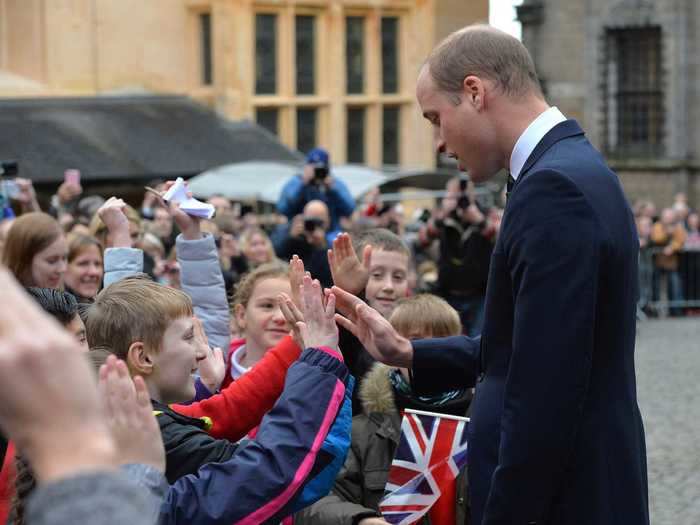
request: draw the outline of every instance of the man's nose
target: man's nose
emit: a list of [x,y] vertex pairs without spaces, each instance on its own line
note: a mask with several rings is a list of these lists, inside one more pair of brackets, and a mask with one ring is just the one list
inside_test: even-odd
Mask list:
[[438,133],[435,136],[434,140],[434,144],[435,150],[437,154],[442,154],[446,152],[446,144],[444,140]]

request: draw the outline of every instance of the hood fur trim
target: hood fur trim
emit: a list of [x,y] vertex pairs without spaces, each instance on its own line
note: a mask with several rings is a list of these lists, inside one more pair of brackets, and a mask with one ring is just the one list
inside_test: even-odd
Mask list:
[[359,397],[362,403],[363,411],[366,415],[373,413],[394,414],[398,414],[394,394],[389,377],[392,368],[381,363],[375,363],[361,382],[359,390]]

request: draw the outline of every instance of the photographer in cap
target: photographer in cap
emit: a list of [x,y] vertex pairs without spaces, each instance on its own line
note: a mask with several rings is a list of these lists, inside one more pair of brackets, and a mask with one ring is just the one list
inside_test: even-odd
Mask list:
[[351,216],[356,206],[348,188],[341,180],[333,178],[330,174],[329,154],[325,149],[315,148],[308,153],[305,166],[302,174],[293,177],[284,186],[277,204],[278,212],[284,214],[290,220],[304,212],[304,207],[312,201],[319,200],[327,205],[330,223],[326,229],[328,243],[332,241],[340,230],[339,218]]

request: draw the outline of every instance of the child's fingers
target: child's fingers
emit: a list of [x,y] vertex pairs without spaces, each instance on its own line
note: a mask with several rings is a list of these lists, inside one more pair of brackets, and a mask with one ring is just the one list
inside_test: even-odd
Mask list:
[[289,298],[286,304],[287,306],[290,310],[297,321],[302,320],[303,322],[304,318],[304,317],[302,313],[294,302],[290,299]]
[[331,293],[330,292],[327,296],[327,301],[325,311],[327,319],[333,319],[335,312],[335,295]]
[[295,320],[291,311],[286,302],[286,301],[282,300],[278,302],[278,303],[283,316],[288,323],[292,323],[296,321]]
[[363,250],[363,266],[368,270],[369,270],[371,257],[372,250],[372,246],[370,245],[366,245]]
[[214,358],[216,362],[223,363],[224,361],[223,351],[221,348],[217,347],[213,349]]
[[300,321],[296,323],[296,325],[297,329],[300,334],[302,341],[304,344],[304,346],[306,346],[306,342],[308,339],[308,329],[306,323],[302,321]]
[[136,401],[137,405],[143,409],[152,410],[152,406],[150,400],[150,396],[146,385],[144,380],[141,376],[137,376],[133,379]]

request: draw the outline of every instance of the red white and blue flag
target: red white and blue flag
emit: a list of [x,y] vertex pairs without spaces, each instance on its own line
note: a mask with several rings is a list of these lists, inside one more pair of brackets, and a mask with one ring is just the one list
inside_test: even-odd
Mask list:
[[416,522],[429,511],[442,494],[444,489],[451,484],[467,461],[467,437],[468,419],[453,416],[407,409],[402,420],[401,435],[390,470],[384,496],[379,505],[379,509],[387,522],[397,525],[408,525]]

